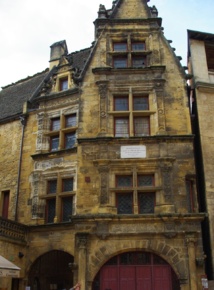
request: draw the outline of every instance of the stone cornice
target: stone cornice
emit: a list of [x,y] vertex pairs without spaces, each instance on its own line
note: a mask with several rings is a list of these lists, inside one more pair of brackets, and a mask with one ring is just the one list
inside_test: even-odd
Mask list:
[[[108,66],[106,67],[96,67],[92,69],[92,72],[95,74],[108,74],[117,73],[122,74],[120,73],[126,74],[135,73],[139,73],[140,71],[141,75],[143,73],[147,74],[149,73],[153,73],[157,71],[162,73],[165,71],[166,67],[164,66],[151,66],[143,68],[136,68],[132,67],[122,68],[115,68]],[[158,79],[160,81],[166,81],[163,79]],[[156,79],[155,79],[156,82],[158,80]]]
[[214,83],[198,82],[195,83],[195,88],[199,90],[199,91],[211,93],[214,93]]
[[110,144],[113,140],[114,142],[114,144],[139,144],[140,141],[143,141],[145,143],[157,142],[157,141],[161,142],[163,141],[172,142],[170,141],[174,142],[178,140],[181,141],[191,141],[194,139],[194,135],[154,135],[156,136],[152,136],[134,137],[127,138],[117,137],[106,137],[86,138],[78,138],[78,144],[87,143],[101,143],[105,142],[105,145],[108,141]]

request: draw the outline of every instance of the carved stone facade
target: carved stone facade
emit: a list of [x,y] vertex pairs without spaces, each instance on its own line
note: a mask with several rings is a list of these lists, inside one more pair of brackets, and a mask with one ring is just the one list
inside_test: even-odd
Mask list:
[[[19,150],[8,135],[4,147],[11,143],[17,154],[7,162],[4,158],[8,174],[0,172],[0,180],[3,185],[1,194],[7,196],[6,191],[11,188],[11,202],[10,209],[14,210],[16,196],[18,200],[18,222],[27,226],[25,241],[21,241],[23,228],[13,228],[19,241],[13,241],[15,251],[19,242],[24,255],[23,259],[16,261],[22,268],[19,289],[29,286],[37,290],[60,289],[73,286],[66,284],[80,281],[82,290],[124,290],[122,286],[118,289],[111,284],[107,266],[120,265],[122,270],[137,266],[129,259],[133,255],[140,256],[138,265],[143,272],[144,266],[153,267],[167,272],[166,284],[171,286],[163,290],[200,290],[200,277],[204,274],[203,259],[204,255],[201,234],[201,223],[204,217],[197,202],[197,195],[195,181],[194,149],[186,91],[185,74],[173,50],[164,36],[161,27],[161,19],[157,17],[157,7],[150,8],[146,0],[119,0],[113,2],[112,9],[108,10],[102,5],[95,23],[96,40],[90,49],[68,54],[65,41],[53,44],[51,53],[50,70],[29,100],[26,110],[27,119],[23,137],[24,142],[21,151],[21,171],[17,189],[17,171],[13,169],[10,177],[12,160],[17,167]],[[11,224],[4,224],[3,234],[10,240]],[[20,143],[20,128],[16,122],[13,132],[19,132],[13,136]],[[152,273],[149,279],[153,290],[156,278]],[[4,135],[10,126],[0,127]],[[121,277],[117,276],[116,284],[120,286]],[[133,278],[133,288],[137,285],[137,278]],[[0,283],[0,287],[9,287],[9,282],[4,285]],[[103,282],[103,277],[108,280],[109,286]],[[144,257],[148,258],[151,264],[145,263]],[[125,262],[118,264],[123,255]],[[60,262],[56,271],[56,260]],[[0,237],[0,247],[4,244]]]

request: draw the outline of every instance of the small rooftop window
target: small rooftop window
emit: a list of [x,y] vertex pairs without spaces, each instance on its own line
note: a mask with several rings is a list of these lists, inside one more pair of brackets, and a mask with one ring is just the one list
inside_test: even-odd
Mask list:
[[68,88],[68,79],[66,76],[65,78],[61,78],[59,81],[59,90],[62,91],[69,89]]

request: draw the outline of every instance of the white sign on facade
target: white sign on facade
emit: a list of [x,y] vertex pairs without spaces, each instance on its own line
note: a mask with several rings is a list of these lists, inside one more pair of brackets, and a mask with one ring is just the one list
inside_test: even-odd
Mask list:
[[121,158],[146,158],[146,146],[142,145],[138,145],[140,146],[121,146]]

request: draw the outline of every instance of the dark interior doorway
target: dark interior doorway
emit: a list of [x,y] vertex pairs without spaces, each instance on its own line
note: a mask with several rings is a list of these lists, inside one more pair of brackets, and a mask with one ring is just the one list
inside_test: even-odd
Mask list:
[[29,285],[32,290],[57,290],[70,289],[73,285],[73,273],[69,267],[69,263],[73,263],[74,259],[72,255],[62,251],[54,250],[39,257],[33,264],[30,270],[29,275]]

